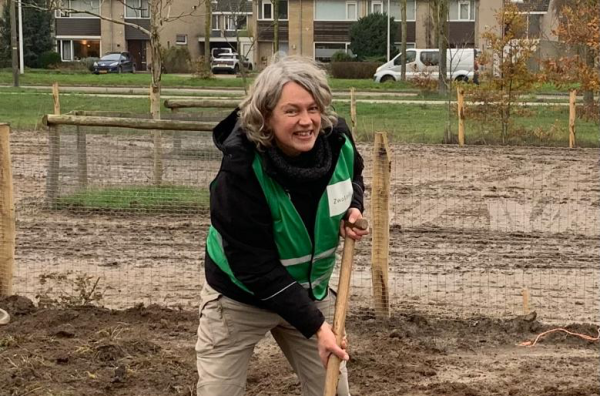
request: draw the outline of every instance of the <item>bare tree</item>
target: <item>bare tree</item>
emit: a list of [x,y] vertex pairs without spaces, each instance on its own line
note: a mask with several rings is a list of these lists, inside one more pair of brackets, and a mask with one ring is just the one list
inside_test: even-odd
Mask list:
[[240,38],[244,29],[240,29],[242,23],[245,19],[246,25],[246,31],[250,31],[249,30],[246,8],[247,0],[238,0],[237,3],[231,2],[229,3],[227,8],[228,16],[233,19],[235,30],[235,47],[232,42],[227,41],[230,46],[238,55],[238,59],[239,71],[242,78],[245,92],[247,92],[247,70],[244,62],[256,42],[250,33],[247,35],[250,39],[251,44],[247,52],[244,53]]
[[13,84],[15,87],[19,87],[19,73],[18,56],[19,58],[17,43],[17,30],[16,15],[15,6],[17,0],[8,0],[8,4],[6,6],[11,7],[9,8],[10,14],[11,45],[12,49],[11,54],[12,60]]
[[436,35],[436,44],[439,49],[439,66],[438,91],[440,95],[446,95],[448,91],[447,60],[448,38],[448,12],[449,14],[448,0],[431,0],[430,4],[434,20]]
[[273,8],[272,10],[273,14],[273,25],[274,29],[273,44],[273,50],[276,54],[279,50],[279,0],[272,0]]
[[[143,27],[126,21],[105,16],[100,12],[95,12],[88,10],[81,10],[70,7],[61,0],[50,0],[48,9],[53,10],[57,10],[63,13],[69,13],[88,14],[115,24],[131,27],[140,31],[148,36],[151,50],[151,68],[150,110],[153,119],[160,119],[160,98],[162,71],[162,55],[160,39],[160,33],[164,26],[169,23],[187,17],[201,15],[197,10],[204,0],[196,0],[197,4],[192,5],[189,12],[183,12],[176,15],[171,15],[171,7],[177,0],[147,0],[148,11],[144,2],[140,2],[138,7],[134,7],[125,0],[118,0],[125,8],[132,9],[140,13],[149,11],[150,17],[150,25],[149,30]],[[100,11],[105,0],[98,0]]]
[[210,42],[212,18],[212,1],[208,0],[210,1],[205,1],[205,46],[205,51],[204,49],[205,54],[204,61],[205,73],[206,77],[211,75],[211,59]]

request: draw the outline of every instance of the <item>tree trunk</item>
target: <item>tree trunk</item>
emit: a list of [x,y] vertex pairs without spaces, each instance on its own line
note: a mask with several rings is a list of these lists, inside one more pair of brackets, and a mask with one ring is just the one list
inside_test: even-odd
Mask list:
[[8,6],[10,7],[10,26],[11,32],[12,62],[13,80],[13,84],[15,87],[19,87],[19,56],[17,40],[17,27],[16,12],[15,8],[17,0],[9,0]]
[[438,32],[439,64],[439,68],[438,91],[440,95],[445,96],[448,91],[447,60],[448,38],[448,5],[447,0],[440,0],[438,4]]
[[[589,70],[593,70],[595,66],[594,61],[594,54],[592,50],[586,45],[584,49],[584,53],[586,65],[589,69]],[[594,104],[594,94],[593,90],[589,89],[583,92],[583,101],[586,106],[590,106]]]
[[[150,111],[152,119],[156,120],[160,120],[160,106],[162,67],[162,59],[159,30],[160,22],[160,1],[154,0],[150,5],[151,11],[150,42],[152,59],[151,60],[152,64],[151,73],[152,79],[150,93]],[[162,139],[160,130],[152,131],[154,148],[153,153],[153,174],[154,184],[158,186],[162,184],[163,167],[162,160]]]
[[406,56],[407,46],[407,0],[402,0],[401,5],[401,53],[402,53],[401,57],[403,61],[401,65],[401,80],[406,82],[406,66],[407,60]]
[[211,61],[210,40],[211,32],[212,14],[211,1],[205,1],[205,9],[206,13],[205,20],[205,54],[204,65],[206,74],[209,76],[211,71],[211,64],[210,66]]
[[273,0],[272,5],[273,3],[273,17],[274,21],[273,24],[274,28],[273,45],[273,50],[276,54],[279,50],[279,0]]

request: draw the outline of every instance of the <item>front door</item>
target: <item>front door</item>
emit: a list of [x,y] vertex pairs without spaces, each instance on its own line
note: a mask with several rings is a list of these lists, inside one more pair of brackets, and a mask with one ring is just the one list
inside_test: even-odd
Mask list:
[[147,65],[146,46],[147,40],[128,40],[127,42],[128,50],[136,67],[137,70],[143,71],[147,71]]

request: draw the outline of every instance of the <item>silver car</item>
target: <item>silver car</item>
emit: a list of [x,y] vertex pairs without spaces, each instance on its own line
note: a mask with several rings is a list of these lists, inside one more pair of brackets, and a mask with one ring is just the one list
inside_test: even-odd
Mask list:
[[[211,65],[211,71],[214,73],[224,72],[236,74],[240,72],[239,58],[237,53],[223,53],[218,55],[218,57],[212,60]],[[244,56],[241,56],[242,61],[245,69],[251,71],[253,67],[251,62]]]

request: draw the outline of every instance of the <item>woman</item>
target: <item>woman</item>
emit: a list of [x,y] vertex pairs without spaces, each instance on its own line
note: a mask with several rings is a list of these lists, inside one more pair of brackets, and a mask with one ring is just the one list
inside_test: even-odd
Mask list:
[[[201,294],[200,319],[196,349],[199,377],[198,396],[235,396],[244,394],[247,368],[255,345],[270,331],[300,379],[303,396],[322,396],[328,357],[332,353],[346,361],[349,357],[345,350],[337,345],[331,328],[335,299],[328,287],[340,233],[358,240],[368,232],[340,226],[343,218],[354,221],[362,217],[363,203],[362,159],[356,150],[346,123],[330,110],[331,94],[325,74],[312,60],[296,57],[286,57],[270,65],[257,77],[247,97],[236,110],[214,129],[214,141],[223,154],[220,171],[211,185],[211,227],[208,234],[205,264],[206,282]],[[344,364],[337,395],[349,395],[346,371]]]

